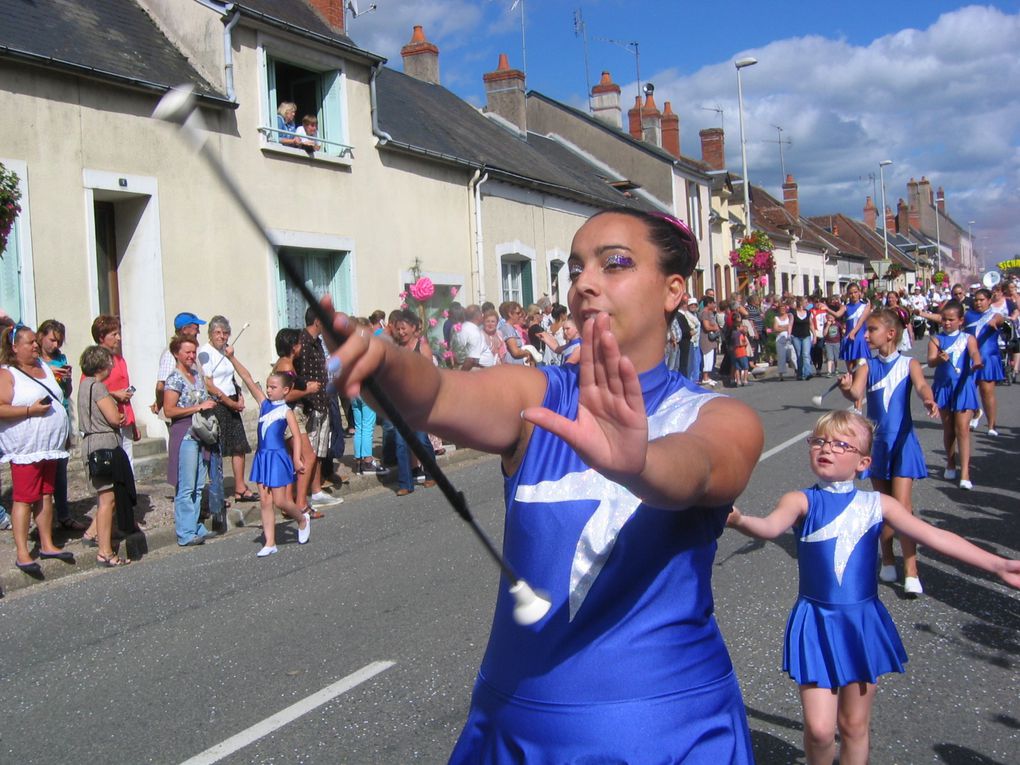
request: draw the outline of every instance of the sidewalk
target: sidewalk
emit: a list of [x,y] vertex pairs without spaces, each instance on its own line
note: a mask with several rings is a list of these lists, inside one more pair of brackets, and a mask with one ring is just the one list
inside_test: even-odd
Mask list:
[[[120,555],[125,555],[135,561],[155,550],[176,545],[173,510],[173,488],[164,481],[166,453],[145,458],[143,469],[138,469],[136,516],[146,527],[144,532],[137,532],[114,544]],[[37,580],[25,574],[15,567],[16,554],[11,530],[0,531],[0,595],[51,580],[96,568],[96,549],[83,546],[81,532],[68,532],[58,527],[53,533],[55,545],[75,554],[75,562],[71,564],[56,560],[38,560],[44,572],[44,580]],[[384,477],[352,474],[353,457],[346,456],[337,462],[337,472],[346,477],[342,486],[334,485],[326,490],[348,503],[356,500],[358,494],[378,487],[396,483],[396,468]],[[81,460],[73,456],[68,478],[69,505],[73,516],[86,522],[95,507],[95,496],[81,468]],[[248,532],[261,525],[259,502],[235,503],[231,502],[227,535]],[[481,456],[478,452],[446,445],[446,455],[436,458],[443,468]],[[9,509],[10,493],[9,468],[4,467],[2,503]],[[229,474],[229,461],[226,466],[225,491],[227,498],[232,497],[233,479]],[[246,527],[234,527],[235,508],[242,510]],[[343,512],[344,504],[321,505],[325,513]],[[34,527],[30,536],[30,544],[35,548],[37,543]]]

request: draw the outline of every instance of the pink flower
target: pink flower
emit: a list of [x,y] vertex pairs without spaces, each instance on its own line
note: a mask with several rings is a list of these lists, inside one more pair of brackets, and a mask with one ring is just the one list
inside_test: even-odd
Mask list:
[[462,328],[462,324],[460,323],[455,323],[453,326],[453,330],[458,333],[460,332]]
[[407,295],[408,295],[407,291],[403,291],[398,294],[398,298],[402,300],[406,299]]
[[405,310],[408,308],[408,304],[405,302],[400,304],[400,308],[403,310]]
[[438,325],[438,321],[437,319],[433,317],[428,320],[429,324],[430,327],[434,327]]
[[455,286],[450,288],[450,296],[452,297],[456,297],[459,291],[457,287],[456,288]]
[[869,283],[867,279],[862,279],[860,282],[860,286],[865,289],[867,288]]
[[435,292],[435,287],[432,281],[426,277],[420,277],[410,288],[411,295],[419,302],[425,302],[431,298]]
[[454,358],[454,354],[450,351],[447,351],[443,353],[443,359],[446,360],[451,360]]
[[442,313],[443,318],[449,318],[449,312],[448,310],[444,310]]

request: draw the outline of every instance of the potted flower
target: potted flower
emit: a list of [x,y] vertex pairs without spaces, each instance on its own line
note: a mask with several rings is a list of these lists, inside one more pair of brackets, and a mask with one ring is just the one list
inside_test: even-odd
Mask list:
[[444,363],[452,359],[452,353],[443,335],[442,323],[448,318],[450,305],[458,293],[458,286],[438,286],[428,277],[422,275],[421,262],[417,258],[410,269],[413,279],[399,295],[401,308],[412,310],[417,313],[422,323],[423,333],[427,336],[437,358]]
[[767,282],[768,276],[773,272],[775,265],[773,254],[774,246],[767,234],[762,231],[753,231],[750,235],[742,239],[738,248],[730,252],[730,262],[737,269],[738,273],[746,277],[751,288],[755,289],[760,285],[763,289]]
[[5,252],[9,236],[15,221],[21,210],[19,203],[21,196],[18,176],[0,163],[0,257]]

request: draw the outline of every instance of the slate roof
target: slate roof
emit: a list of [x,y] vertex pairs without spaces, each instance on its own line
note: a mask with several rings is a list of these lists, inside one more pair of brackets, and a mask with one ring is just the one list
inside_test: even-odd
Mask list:
[[[242,0],[234,3],[234,7],[246,16],[289,31],[336,44],[367,59],[379,62],[387,59],[359,48],[355,42],[345,34],[336,31],[304,0]],[[221,5],[229,5],[224,1]]]
[[534,97],[560,109],[616,137],[645,152],[665,161],[678,164],[696,173],[705,174],[711,169],[707,164],[699,160],[684,156],[676,157],[664,149],[634,137],[628,132],[610,125],[586,112],[553,99],[535,90],[531,90],[527,94],[528,98]]
[[388,68],[382,68],[377,79],[377,91],[380,129],[393,137],[384,147],[429,156],[437,160],[485,170],[519,185],[529,186],[600,206],[622,205],[656,210],[643,199],[627,196],[610,186],[607,179],[599,174],[594,167],[555,141],[531,133],[525,137],[516,136],[440,85],[427,83]]
[[161,32],[147,13],[134,3],[127,0],[4,0],[0,5],[0,57],[12,59],[162,93],[170,86],[190,82],[201,97],[222,100],[226,99],[191,66],[185,57]]

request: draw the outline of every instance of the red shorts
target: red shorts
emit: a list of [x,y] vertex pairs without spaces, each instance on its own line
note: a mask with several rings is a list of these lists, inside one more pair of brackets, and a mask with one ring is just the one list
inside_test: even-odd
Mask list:
[[44,460],[36,463],[24,464],[11,463],[12,485],[12,500],[16,502],[31,504],[39,500],[45,495],[53,495],[57,469],[57,460]]

